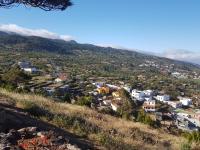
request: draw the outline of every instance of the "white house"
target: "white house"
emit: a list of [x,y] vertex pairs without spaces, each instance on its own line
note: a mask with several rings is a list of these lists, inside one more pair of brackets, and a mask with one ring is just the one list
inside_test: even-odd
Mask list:
[[34,73],[38,71],[35,67],[30,67],[28,68],[23,68],[22,70],[29,73]]
[[153,90],[145,90],[143,91],[146,97],[147,96],[148,97],[153,96],[153,92],[154,94]]
[[181,108],[182,107],[182,103],[178,101],[169,101],[166,103],[176,109],[177,108]]
[[188,106],[192,105],[192,99],[189,98],[179,97],[179,99],[183,106]]
[[134,90],[132,90],[131,96],[135,98],[136,100],[140,101],[144,101],[145,94],[143,93],[145,92]]
[[55,81],[56,82],[58,83],[64,81],[62,79],[58,78],[56,78]]
[[166,102],[170,100],[170,96],[168,95],[158,95],[155,97],[158,101],[165,102]]
[[32,65],[31,64],[30,62],[22,61],[23,62],[18,62],[18,65],[21,69],[28,68]]

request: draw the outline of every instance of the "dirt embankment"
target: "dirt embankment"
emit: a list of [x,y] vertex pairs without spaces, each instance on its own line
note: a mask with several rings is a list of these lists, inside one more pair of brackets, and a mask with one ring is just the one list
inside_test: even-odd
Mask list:
[[67,150],[92,149],[94,148],[93,144],[76,136],[52,125],[34,118],[30,117],[27,113],[20,109],[13,106],[12,103],[9,103],[5,101],[1,100],[0,103],[0,150],[15,150],[13,149],[20,150],[28,150],[33,149],[42,150],[46,149],[51,150]]

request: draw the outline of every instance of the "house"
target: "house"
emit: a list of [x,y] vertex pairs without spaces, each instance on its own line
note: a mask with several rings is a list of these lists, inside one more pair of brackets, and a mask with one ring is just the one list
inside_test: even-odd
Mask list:
[[69,85],[64,85],[58,88],[60,92],[64,94],[65,93],[69,91]]
[[29,62],[21,61],[23,62],[18,62],[18,66],[21,67],[19,68],[25,72],[30,73],[35,73],[39,71],[34,67],[30,65],[32,64]]
[[55,80],[55,82],[59,83],[60,82],[66,81],[68,78],[68,76],[66,74],[63,73],[59,74],[59,75]]
[[154,99],[151,97],[145,97],[145,101],[149,101]]
[[170,74],[173,76],[176,77],[182,76],[180,75],[182,74],[178,72],[174,72]]
[[145,101],[143,105],[143,109],[147,112],[155,112],[156,110],[156,101],[154,100],[148,100],[150,101]]
[[58,82],[63,82],[63,80],[59,78],[57,78],[56,77],[55,82],[60,83]]
[[192,105],[192,99],[189,98],[179,97],[178,98],[182,104],[184,106],[188,106]]
[[98,88],[100,88],[104,86],[105,84],[105,82],[99,82],[95,83],[91,83],[94,85]]
[[162,102],[166,102],[170,100],[170,96],[168,95],[158,95],[154,98],[157,98],[155,99]]
[[176,109],[177,108],[181,108],[182,107],[182,103],[178,101],[168,101],[167,104]]
[[153,96],[154,91],[152,90],[145,90],[143,91],[145,95],[145,96],[149,97]]
[[101,87],[97,89],[97,92],[100,94],[109,94],[110,93],[110,89],[111,88],[107,87],[103,86],[105,87]]
[[24,68],[22,69],[24,72],[31,73],[35,73],[39,71],[34,67],[30,67],[28,68]]
[[107,84],[105,85],[111,89],[115,90],[119,90],[121,88],[115,85],[109,84]]
[[145,92],[139,91],[138,91],[134,89],[135,90],[132,90],[131,96],[137,100],[140,101],[144,101],[145,94],[143,93]]
[[28,68],[32,65],[31,64],[30,62],[22,61],[17,63],[19,64],[18,65],[21,69]]
[[43,87],[43,88],[47,94],[48,96],[52,96],[54,94],[55,90],[55,88],[47,87]]

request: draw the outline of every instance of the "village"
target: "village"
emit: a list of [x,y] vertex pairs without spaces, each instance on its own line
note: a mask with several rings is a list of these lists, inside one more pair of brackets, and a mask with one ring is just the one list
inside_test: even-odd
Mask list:
[[[114,113],[119,110],[123,103],[123,98],[120,94],[120,90],[126,91],[130,97],[131,101],[137,105],[137,107],[143,110],[148,114],[156,121],[158,121],[162,124],[167,127],[175,127],[184,131],[198,131],[200,128],[200,110],[194,106],[192,98],[186,97],[180,95],[174,100],[171,99],[171,95],[168,95],[162,91],[148,89],[144,90],[140,90],[132,88],[130,83],[125,83],[122,81],[112,82],[114,80],[106,81],[102,78],[90,78],[84,81],[80,78],[70,79],[66,73],[59,73],[52,75],[48,74],[44,76],[37,75],[39,71],[29,62],[18,62],[18,66],[25,72],[34,75],[32,80],[26,85],[30,90],[30,92],[42,94],[48,97],[50,97],[56,100],[62,100],[73,104],[77,104],[78,99],[85,96],[88,101],[86,105],[90,107],[99,111],[103,110],[108,109]],[[23,88],[25,85],[19,85],[18,88]]]

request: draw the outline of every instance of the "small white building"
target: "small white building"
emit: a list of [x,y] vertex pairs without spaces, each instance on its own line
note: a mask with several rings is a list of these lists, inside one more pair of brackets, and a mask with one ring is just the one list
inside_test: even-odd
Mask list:
[[183,106],[188,106],[192,105],[192,99],[188,98],[180,97],[178,97]]
[[135,90],[132,90],[131,96],[137,100],[140,101],[144,101],[145,95],[143,91],[138,91],[134,89]]
[[147,96],[148,97],[153,96],[153,92],[154,94],[153,90],[145,90],[143,91],[146,97]]
[[30,68],[25,68],[21,69],[25,72],[30,73],[36,73],[38,70],[34,67],[28,67]]
[[168,101],[167,104],[176,109],[177,108],[181,108],[182,107],[182,103],[178,101]]
[[170,96],[168,95],[158,95],[155,97],[158,101],[165,102],[166,102],[170,100]]
[[57,83],[64,81],[63,80],[59,78],[56,78],[55,81]]

